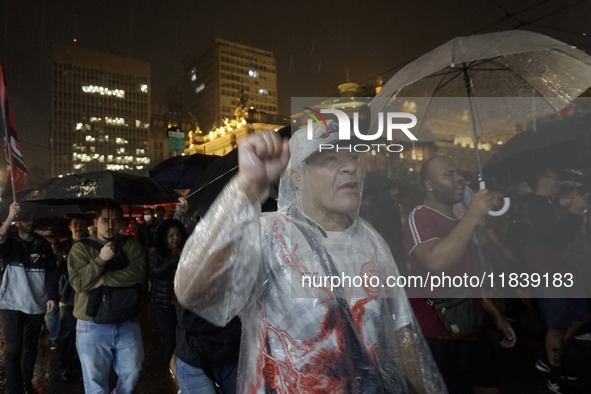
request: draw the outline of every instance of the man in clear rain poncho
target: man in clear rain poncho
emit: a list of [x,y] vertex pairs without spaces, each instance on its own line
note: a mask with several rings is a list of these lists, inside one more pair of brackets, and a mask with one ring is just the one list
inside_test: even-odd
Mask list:
[[[341,150],[319,151],[320,144],[338,144],[338,125],[330,122],[325,130],[314,125],[312,140],[305,128],[295,132],[289,143],[274,132],[257,133],[246,138],[239,144],[239,170],[198,225],[185,245],[175,278],[175,290],[180,303],[215,324],[223,326],[237,314],[242,320],[243,329],[238,380],[238,392],[439,393],[446,390],[418,326],[403,289],[383,285],[389,275],[399,275],[385,240],[358,215],[364,174],[359,154]],[[277,212],[260,215],[260,207],[269,186],[281,176]],[[337,279],[352,278],[343,286],[337,286]]]

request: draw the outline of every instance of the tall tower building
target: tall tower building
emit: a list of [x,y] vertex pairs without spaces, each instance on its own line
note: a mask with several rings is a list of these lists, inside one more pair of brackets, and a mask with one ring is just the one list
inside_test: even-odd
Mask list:
[[276,115],[277,111],[276,61],[272,52],[216,38],[212,46],[195,56],[190,56],[184,59],[184,92],[186,111],[192,114],[203,131],[208,132],[215,127],[223,126],[225,119],[233,119],[239,106],[253,109],[260,112]]
[[130,57],[98,52],[74,46],[55,45],[52,52],[53,66],[52,117],[51,123],[52,145],[51,176],[108,169],[130,172],[145,172],[150,163],[148,152],[148,138],[150,127],[150,95],[149,91],[150,67],[148,62],[135,59]]

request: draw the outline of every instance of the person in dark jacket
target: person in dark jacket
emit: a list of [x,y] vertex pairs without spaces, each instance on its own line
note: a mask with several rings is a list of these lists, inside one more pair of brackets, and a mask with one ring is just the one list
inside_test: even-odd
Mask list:
[[54,247],[54,253],[60,272],[59,284],[60,300],[59,306],[60,336],[59,342],[60,368],[60,379],[63,381],[69,381],[81,376],[81,368],[80,363],[76,349],[76,327],[77,321],[73,314],[75,296],[75,292],[70,284],[67,266],[67,258],[73,244],[78,241],[88,237],[88,220],[84,215],[80,214],[71,215],[69,228],[71,232],[71,237],[62,240]]
[[177,318],[175,310],[175,299],[173,282],[182,248],[187,238],[187,232],[183,224],[179,220],[171,219],[162,222],[155,234],[154,244],[155,248],[150,252],[149,260],[151,291],[150,298],[155,314],[160,333],[160,343],[163,360],[168,363],[173,355],[176,344],[176,334]]
[[186,393],[214,394],[218,392],[229,393],[237,393],[237,377],[241,332],[241,320],[235,316],[225,327],[219,327],[210,323],[179,304],[176,305],[178,319],[176,357],[176,376],[181,392]]
[[10,225],[20,212],[20,207],[17,202],[10,205],[9,215],[0,228],[0,256],[4,268],[0,290],[0,310],[2,311],[4,338],[6,346],[5,355],[5,368],[6,384],[9,393],[37,393],[32,384],[33,373],[37,355],[37,348],[41,327],[45,313],[50,313],[56,308],[59,297],[58,290],[58,272],[51,246],[45,239],[34,232],[34,221],[19,217],[16,223],[18,231],[13,234],[8,234]]
[[[520,205],[519,217],[523,241],[525,260],[531,275],[547,276],[554,280],[551,287],[540,286],[534,288],[534,294],[537,298],[540,315],[546,326],[545,342],[545,356],[537,360],[535,366],[538,370],[547,374],[547,387],[554,392],[566,392],[572,389],[569,381],[576,380],[576,376],[565,370],[562,363],[565,347],[581,328],[590,320],[591,316],[586,295],[576,283],[572,271],[565,263],[564,254],[569,243],[574,240],[582,225],[584,212],[588,205],[587,196],[576,193],[557,199],[561,191],[561,177],[555,169],[543,167],[532,171],[528,182],[533,192],[524,197]],[[564,280],[565,285],[561,286],[558,279]]]

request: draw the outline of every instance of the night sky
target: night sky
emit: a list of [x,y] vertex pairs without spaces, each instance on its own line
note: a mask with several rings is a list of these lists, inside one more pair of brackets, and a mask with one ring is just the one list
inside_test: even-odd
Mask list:
[[51,48],[53,43],[71,43],[76,38],[78,46],[130,56],[151,62],[151,100],[164,102],[166,90],[172,85],[180,85],[182,58],[208,45],[215,36],[272,51],[276,57],[278,73],[279,112],[289,114],[291,97],[336,95],[338,84],[349,81],[360,83],[374,83],[377,76],[390,77],[399,67],[441,44],[457,36],[520,28],[544,33],[590,53],[591,49],[591,28],[591,0],[432,0],[298,1],[266,0],[249,2],[184,0],[157,1],[153,0],[0,0],[0,61],[4,62],[8,94],[25,160],[31,171],[45,171],[49,158],[50,101],[51,97]]

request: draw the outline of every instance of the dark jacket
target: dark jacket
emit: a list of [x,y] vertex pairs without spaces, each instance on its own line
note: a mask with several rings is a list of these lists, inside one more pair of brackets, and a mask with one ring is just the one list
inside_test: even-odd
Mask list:
[[70,237],[58,243],[55,251],[54,252],[60,273],[59,280],[59,286],[60,304],[69,305],[74,305],[75,293],[70,283],[67,267],[67,257],[74,242]]
[[175,355],[188,364],[202,369],[208,373],[213,367],[228,364],[237,364],[239,355],[241,331],[241,322],[239,318],[235,317],[224,327],[219,327],[212,324],[176,303],[178,321],[177,332],[177,345],[175,351]]
[[568,244],[572,241],[581,228],[583,217],[566,211],[561,215],[558,214],[558,208],[551,198],[533,194],[529,194],[524,197],[520,207],[523,241],[525,246],[540,245],[548,246],[559,252],[563,252]]
[[156,250],[150,252],[149,258],[150,280],[151,285],[150,290],[150,301],[153,307],[158,309],[165,310],[174,308],[174,287],[173,282],[180,256],[164,255]]
[[36,234],[33,241],[28,242],[23,240],[16,234],[10,234],[5,243],[0,245],[0,256],[5,267],[2,284],[0,288],[0,309],[15,310],[30,314],[40,314],[45,313],[47,300],[59,301],[58,280],[59,273],[50,244],[42,237]]

